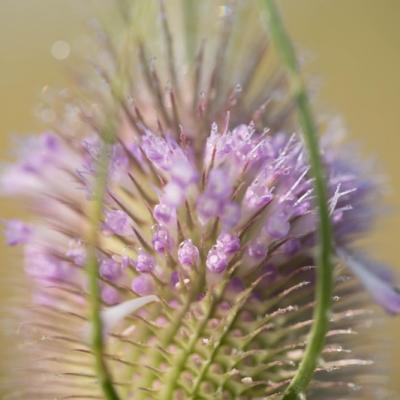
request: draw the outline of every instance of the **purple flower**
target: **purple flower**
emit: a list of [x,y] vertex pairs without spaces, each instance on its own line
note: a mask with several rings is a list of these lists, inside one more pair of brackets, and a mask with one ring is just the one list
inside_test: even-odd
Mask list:
[[338,252],[339,256],[360,280],[378,304],[382,306],[389,314],[400,314],[400,290],[394,286],[394,281],[393,273],[385,266],[375,262],[360,255],[353,254],[343,249],[339,249]]
[[32,228],[23,222],[19,220],[11,220],[6,223],[5,231],[6,241],[8,245],[13,246],[22,244],[26,244],[32,236]]
[[136,261],[134,261],[134,265],[137,271],[143,273],[148,273],[152,272],[155,268],[156,264],[154,258],[149,254],[143,251],[140,251],[137,257]]
[[241,208],[239,204],[237,203],[231,202],[227,202],[224,206],[224,208],[221,217],[221,221],[224,230],[229,230],[233,228],[239,223],[241,216]]
[[192,267],[196,265],[198,263],[199,259],[199,252],[198,248],[194,245],[190,239],[186,239],[186,240],[182,242],[179,246],[178,251],[178,259],[182,266]]
[[108,305],[113,305],[117,304],[121,301],[121,297],[119,293],[116,289],[111,286],[106,285],[102,288],[101,292],[101,296],[103,301]]
[[59,137],[51,133],[47,133],[32,142],[32,146],[29,150],[29,156],[23,159],[21,166],[26,172],[35,173],[39,174],[44,172],[45,168],[52,163],[57,160],[57,156],[60,150],[61,146]]
[[[242,246],[248,250],[238,268],[238,274],[247,267],[257,267],[259,262],[268,256],[272,263],[280,263],[284,259],[288,266],[295,255],[300,260],[307,259],[315,248],[317,220],[312,181],[303,144],[296,134],[291,135],[281,132],[274,135],[263,135],[255,125],[241,125],[231,128],[213,124],[209,138],[175,137],[169,133],[159,136],[149,126],[144,134],[132,140],[143,167],[137,171],[143,191],[159,196],[159,202],[151,211],[157,224],[151,238],[145,227],[133,221],[131,214],[141,214],[140,193],[129,178],[129,157],[126,149],[119,143],[113,145],[111,153],[110,185],[121,191],[126,198],[129,214],[106,198],[101,247],[109,255],[100,262],[100,275],[105,279],[124,282],[129,270],[126,266],[131,265],[141,274],[154,273],[160,280],[168,280],[171,259],[176,258],[180,267],[194,267],[200,263],[200,254],[206,254],[206,269],[210,272],[220,274],[228,269],[233,256],[239,252]],[[369,201],[374,185],[365,181],[357,170],[346,163],[333,151],[326,151],[326,158],[328,194],[336,242],[341,245],[366,229],[373,215],[370,210]],[[82,230],[78,216],[70,214],[71,224],[54,216],[66,215],[68,204],[78,211],[84,197],[73,192],[65,204],[51,200],[55,208],[41,206],[42,211],[48,220],[61,228],[57,234],[69,234],[77,245],[54,245],[54,252],[43,252],[32,265],[35,275],[49,276],[59,280],[70,279],[69,266],[84,266],[86,259],[86,249],[78,237],[72,236]],[[62,184],[48,189],[48,178],[54,184],[52,177],[41,177],[43,165],[50,166],[58,163],[68,170],[69,157],[62,159],[66,152],[60,140],[55,135],[46,135],[35,142],[34,152],[22,162],[27,169],[21,176],[21,162],[7,179],[15,181],[29,195],[54,191],[54,199],[63,198]],[[102,140],[94,134],[83,140],[80,151],[72,157],[86,167],[92,182],[102,146]],[[31,228],[19,221],[10,221],[6,229],[8,244],[28,244],[31,234]],[[128,252],[142,246],[147,249],[139,251],[136,259]],[[47,236],[38,240],[46,244],[49,240]],[[151,208],[146,196],[142,203]],[[117,235],[122,238],[108,238],[107,234]],[[197,247],[188,237],[196,238]],[[188,278],[182,270],[183,283]],[[167,253],[171,258],[163,257],[154,258]],[[74,165],[69,174],[74,174],[76,170]],[[270,255],[271,242],[275,250]],[[63,253],[70,261],[61,259]],[[114,179],[114,173],[118,173],[118,179]],[[113,242],[124,239],[122,243]]]
[[265,227],[266,232],[274,239],[281,239],[285,238],[288,234],[290,230],[290,224],[286,216],[282,213],[278,214],[275,214],[268,218]]
[[122,255],[121,258],[121,265],[122,269],[125,269],[129,267],[130,266],[134,266],[134,262],[133,261],[130,257],[126,255]]
[[132,291],[136,293],[137,295],[142,296],[150,295],[150,294],[154,293],[155,288],[154,281],[152,277],[146,274],[142,274],[144,275],[140,275],[132,280],[131,287]]
[[223,168],[216,168],[211,171],[208,177],[206,188],[204,192],[199,198],[197,204],[197,210],[199,217],[202,222],[206,222],[211,218],[219,216],[224,217],[225,212],[225,221],[232,225],[240,213],[237,209],[232,209],[232,202],[229,200],[233,189],[230,175],[227,169]]
[[[153,273],[165,280],[169,273],[166,258],[161,257],[157,266],[155,255],[168,253],[172,260],[175,256],[181,267],[192,267],[200,263],[200,253],[206,254],[206,270],[220,274],[228,269],[233,256],[243,247],[248,249],[237,271],[250,267],[257,267],[259,262],[268,256],[271,262],[282,262],[282,255],[289,265],[293,256],[305,260],[315,247],[317,222],[312,181],[303,145],[297,135],[288,135],[283,132],[263,137],[254,125],[239,125],[230,129],[213,124],[208,140],[182,137],[178,140],[168,133],[161,137],[149,128],[143,136],[135,138],[135,148],[141,155],[143,168],[137,171],[142,187],[148,179],[152,184],[142,190],[158,195],[159,201],[151,211],[158,225],[150,238],[144,227],[138,225],[127,212],[106,200],[103,228],[105,236],[102,244],[111,254],[100,262],[100,274],[105,279],[123,282],[127,274],[127,266],[132,264],[139,273]],[[327,181],[331,213],[335,231],[335,241],[341,245],[358,233],[362,233],[371,217],[368,201],[374,186],[361,179],[357,170],[345,163],[331,150],[326,157],[328,176]],[[40,255],[40,264],[34,263],[43,276],[53,276],[57,279],[70,279],[70,274],[64,271],[68,265],[83,266],[86,260],[86,248],[77,236],[73,241],[78,244],[55,250],[54,254],[63,253],[71,262],[61,260],[51,254]],[[111,184],[129,196],[131,192],[140,197],[141,192],[134,189],[128,175],[129,160],[127,151],[121,144],[114,144],[111,153]],[[60,156],[64,150],[59,140],[52,134],[41,138],[35,146],[35,154],[25,160],[31,165],[62,163],[67,168],[69,162]],[[102,145],[101,139],[94,135],[83,140],[81,153],[73,156],[84,165],[87,161],[87,172],[93,177]],[[30,240],[31,228],[18,221],[10,221],[5,233],[9,244],[25,244]],[[47,181],[29,171],[30,181],[19,182],[30,193],[47,191]],[[146,241],[146,251],[140,250],[136,258],[126,254],[132,247],[143,247]],[[132,204],[125,200],[133,215],[142,211],[136,205],[136,199],[132,197]],[[110,233],[122,237],[124,243],[108,242]],[[69,202],[79,204],[86,199],[74,194]],[[79,232],[81,228],[71,223],[71,228],[64,231]],[[66,212],[64,204],[57,204],[61,214]],[[190,241],[189,236],[196,237],[197,247]],[[204,155],[196,150],[201,144],[204,148]],[[271,242],[277,248],[270,255]],[[121,179],[113,179],[115,170]],[[59,220],[55,219],[55,225],[63,224]],[[209,240],[210,234],[218,239]],[[54,197],[59,198],[61,193],[55,193]],[[133,234],[134,226],[139,236]],[[39,239],[45,243],[48,237]],[[48,218],[53,218],[53,209]],[[188,279],[183,273],[183,280]]]
[[228,255],[230,255],[234,254],[239,251],[241,246],[239,237],[228,233],[223,233],[218,237],[216,245],[218,249],[219,249]]
[[252,209],[258,208],[263,206],[269,203],[273,200],[273,195],[268,187],[264,184],[262,184],[257,181],[251,185],[247,190],[245,196],[245,201],[247,206]]
[[202,222],[207,222],[210,218],[215,217],[222,213],[223,209],[223,202],[207,195],[203,195],[199,197],[197,204],[197,212],[199,217]]
[[33,244],[28,244],[25,248],[24,257],[25,255],[25,268],[28,275],[40,281],[67,281],[72,278],[73,272],[66,262],[59,259],[55,256],[51,254],[43,247]]
[[122,272],[121,264],[111,258],[107,258],[101,261],[99,270],[100,276],[108,280],[113,281],[117,279],[121,276]]
[[185,198],[186,190],[186,188],[181,186],[180,184],[174,181],[170,181],[164,188],[164,194],[163,199],[165,203],[169,206],[173,208],[178,207],[182,204]]
[[232,192],[232,184],[231,179],[229,173],[226,169],[220,168],[216,168],[210,172],[205,192],[209,197],[221,200],[221,201],[225,200],[229,198]]
[[80,266],[84,266],[86,262],[86,250],[83,244],[79,241],[71,244],[66,253],[66,256],[70,258],[76,265]]
[[161,224],[169,224],[175,217],[175,209],[172,207],[166,204],[160,203],[155,206],[153,211],[153,215],[156,221]]
[[132,155],[135,158],[138,163],[142,164],[144,161],[143,153],[141,151],[140,147],[135,143],[130,143],[126,145],[127,150],[131,156]]
[[106,211],[105,217],[104,228],[115,234],[122,236],[129,236],[132,232],[131,225],[131,220],[125,212],[121,210]]
[[261,260],[265,258],[267,256],[268,250],[267,246],[263,243],[259,241],[256,241],[250,245],[248,249],[248,253],[250,257],[256,260]]
[[141,146],[145,154],[150,161],[158,168],[162,170],[168,168],[171,151],[165,139],[155,135],[148,130],[142,140]]
[[35,137],[27,140],[25,145],[22,149],[19,159],[14,165],[11,165],[2,171],[0,178],[0,192],[7,195],[21,195],[29,197],[36,197],[45,190],[49,179],[50,183],[54,178],[60,172],[58,166],[64,164],[68,165],[71,160],[70,154],[66,152],[62,145],[59,137],[54,134],[46,133],[38,137]]
[[198,172],[185,156],[180,156],[175,159],[172,164],[169,172],[173,181],[183,188],[186,188],[191,185],[197,183],[198,179]]
[[228,266],[229,260],[229,258],[227,254],[222,250],[215,246],[208,252],[206,263],[206,265],[209,271],[215,273],[221,273],[225,271]]
[[126,172],[125,171],[129,164],[129,161],[128,156],[124,148],[119,144],[115,144],[112,149],[111,162],[111,166],[114,171],[122,172]]
[[164,253],[170,250],[172,245],[172,241],[170,237],[170,235],[167,229],[163,227],[158,226],[155,231],[152,238],[152,242],[154,250],[158,253]]
[[285,255],[292,256],[301,250],[301,244],[299,240],[297,239],[290,239],[287,241],[282,245],[282,249]]

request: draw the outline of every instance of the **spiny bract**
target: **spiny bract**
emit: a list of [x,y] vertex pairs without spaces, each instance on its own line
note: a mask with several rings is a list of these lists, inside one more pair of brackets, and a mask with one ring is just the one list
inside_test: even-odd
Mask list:
[[[5,232],[10,245],[23,244],[26,273],[34,284],[33,299],[23,312],[22,335],[34,344],[24,347],[26,368],[17,368],[7,399],[102,399],[87,341],[89,331],[87,278],[85,271],[90,212],[96,200],[94,193],[99,157],[106,146],[110,160],[101,230],[96,248],[104,313],[106,356],[115,386],[123,399],[278,399],[294,374],[302,356],[312,319],[317,215],[313,202],[314,194],[307,156],[292,117],[293,103],[287,92],[285,77],[273,58],[266,58],[269,48],[255,2],[237,2],[227,5],[212,1],[169,3],[140,1],[124,11],[124,32],[109,36],[96,27],[102,46],[89,74],[80,79],[84,94],[73,96],[65,90],[59,95],[66,104],[61,110],[59,99],[51,98],[56,123],[52,131],[29,141],[18,162],[3,172],[1,184],[4,193],[21,196],[32,206],[33,218],[31,222],[9,221]],[[379,273],[349,250],[349,243],[368,228],[373,217],[372,204],[377,188],[327,135],[322,148],[337,255],[346,260],[381,305],[394,314],[400,310],[400,300],[387,274]],[[351,338],[368,314],[355,281],[338,269],[331,325],[323,355],[308,393],[310,399],[365,398],[360,383],[368,387],[370,362]],[[150,295],[135,313],[131,300]]]

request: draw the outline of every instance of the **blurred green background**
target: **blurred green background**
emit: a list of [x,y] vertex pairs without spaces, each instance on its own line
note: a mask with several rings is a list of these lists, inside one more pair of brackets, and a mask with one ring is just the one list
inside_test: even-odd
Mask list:
[[[387,200],[392,209],[388,217],[382,221],[367,244],[371,253],[395,266],[400,274],[400,260],[398,244],[400,231],[400,0],[280,0],[285,21],[297,46],[305,55],[307,73],[315,74],[322,82],[319,99],[323,107],[342,116],[348,128],[350,139],[359,141],[364,154],[371,155],[378,161],[379,169],[388,175]],[[45,85],[60,87],[67,84],[68,76],[63,61],[56,59],[76,52],[80,38],[85,30],[83,22],[99,10],[103,11],[112,4],[112,0],[0,0],[0,160],[6,159],[17,136],[38,131],[41,127],[34,114],[39,93]],[[393,348],[390,354],[391,385],[400,393],[400,383],[397,377],[400,366],[400,346],[396,338],[400,335],[400,319],[388,318],[383,333]],[[5,247],[1,240],[1,260],[0,273],[3,278],[12,274],[17,276],[22,269],[16,252]],[[0,218],[16,214],[15,206],[12,201],[0,200]],[[13,344],[5,324],[0,331],[0,351]],[[14,291],[12,285],[1,284],[0,297],[4,299]],[[4,372],[7,365],[7,358],[0,355],[0,373]]]

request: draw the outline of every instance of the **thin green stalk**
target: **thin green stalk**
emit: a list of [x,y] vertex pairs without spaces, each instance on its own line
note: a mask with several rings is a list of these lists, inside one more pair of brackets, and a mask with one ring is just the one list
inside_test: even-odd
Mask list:
[[88,259],[86,267],[89,280],[89,294],[91,326],[91,346],[95,361],[96,374],[104,396],[108,400],[119,400],[119,397],[113,385],[111,376],[106,365],[104,357],[104,349],[103,326],[101,315],[101,297],[99,283],[99,275],[98,264],[96,256],[96,246],[98,239],[103,212],[103,207],[105,191],[107,183],[108,173],[110,144],[105,143],[101,152],[99,161],[96,181],[95,196],[91,213],[91,226],[88,241]]
[[333,270],[331,262],[333,243],[324,170],[320,155],[317,130],[313,118],[305,86],[301,77],[294,49],[289,37],[286,32],[274,0],[263,0],[268,16],[268,23],[271,36],[286,68],[289,76],[292,94],[296,103],[299,122],[302,129],[304,141],[307,148],[312,174],[314,178],[314,187],[319,215],[319,225],[318,229],[319,239],[317,279],[316,294],[316,305],[314,310],[313,323],[303,358],[295,374],[284,395],[282,400],[294,400],[304,398],[304,392],[308,386],[315,370],[323,347],[329,326],[331,302],[333,287]]
[[193,62],[195,56],[196,50],[196,8],[197,6],[195,1],[191,0],[182,0],[182,5],[184,22],[186,45],[186,51],[188,62],[189,64]]

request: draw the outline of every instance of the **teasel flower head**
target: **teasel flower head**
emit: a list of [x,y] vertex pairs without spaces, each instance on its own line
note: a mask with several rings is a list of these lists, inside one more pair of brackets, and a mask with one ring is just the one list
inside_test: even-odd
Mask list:
[[[316,302],[314,298],[316,281],[319,213],[310,158],[293,114],[297,105],[284,71],[271,53],[260,6],[252,2],[185,1],[181,3],[137,2],[123,10],[123,29],[115,35],[107,34],[96,24],[95,29],[102,48],[91,61],[91,72],[77,76],[83,89],[75,96],[63,91],[61,98],[50,98],[57,121],[51,131],[29,141],[16,163],[3,170],[1,185],[4,194],[20,197],[30,206],[32,217],[28,222],[13,220],[6,223],[5,232],[8,244],[23,246],[24,264],[32,296],[18,312],[24,328],[21,336],[30,343],[22,357],[27,368],[18,367],[5,399],[281,399],[304,356]],[[314,377],[307,389],[307,399],[365,398],[372,361],[353,336],[372,318],[360,282],[383,308],[394,315],[400,311],[400,296],[387,269],[356,253],[353,241],[369,229],[375,217],[379,185],[364,165],[326,134],[318,151],[323,164],[329,216],[333,234],[334,289],[325,346],[318,358]]]

